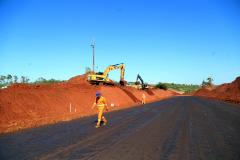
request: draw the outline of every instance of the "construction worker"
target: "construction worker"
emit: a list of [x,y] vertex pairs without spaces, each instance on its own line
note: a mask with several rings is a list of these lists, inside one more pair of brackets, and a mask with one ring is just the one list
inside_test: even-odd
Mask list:
[[96,126],[94,127],[98,128],[100,127],[101,119],[104,123],[105,126],[107,124],[107,120],[106,119],[103,115],[104,110],[108,111],[108,107],[106,101],[106,100],[103,96],[102,97],[100,92],[96,92],[96,98],[94,103],[93,104],[92,109],[96,107],[97,107],[98,116],[98,120]]
[[144,93],[142,95],[142,104],[145,104],[146,102],[146,97]]

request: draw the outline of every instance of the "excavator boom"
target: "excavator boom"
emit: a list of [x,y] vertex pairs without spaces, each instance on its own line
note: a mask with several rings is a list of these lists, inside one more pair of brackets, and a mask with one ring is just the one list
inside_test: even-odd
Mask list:
[[141,76],[138,74],[137,76],[136,83],[138,80],[139,79],[143,85],[144,83],[144,82]]
[[120,74],[120,80],[124,80],[125,67],[123,63],[121,63],[119,64],[111,65],[106,68],[103,74],[106,78],[108,74],[108,73],[113,70],[120,69],[121,73]]
[[138,74],[136,80],[135,84],[138,85],[140,84],[138,80],[139,79],[141,83],[141,89],[145,89],[148,88],[148,85],[144,83],[144,82],[141,76]]

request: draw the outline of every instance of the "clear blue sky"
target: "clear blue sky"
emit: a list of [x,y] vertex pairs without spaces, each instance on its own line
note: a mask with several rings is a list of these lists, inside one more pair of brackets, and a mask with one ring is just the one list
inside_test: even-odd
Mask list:
[[[216,84],[230,82],[240,75],[240,2],[236,0],[133,0],[13,0],[0,0],[0,75],[11,74],[21,76],[21,75],[28,76],[31,80],[35,80],[39,77],[62,79],[68,79],[73,76],[84,73],[86,67],[91,67],[92,59],[92,51],[90,45],[93,38],[96,40],[96,66],[99,71],[104,70],[107,65],[124,62],[126,66],[126,75],[125,77],[127,81],[135,81],[138,72],[148,83],[164,82],[185,83],[201,84],[202,80],[209,76],[213,77]],[[109,76],[115,80],[119,79],[119,71],[112,71]]]

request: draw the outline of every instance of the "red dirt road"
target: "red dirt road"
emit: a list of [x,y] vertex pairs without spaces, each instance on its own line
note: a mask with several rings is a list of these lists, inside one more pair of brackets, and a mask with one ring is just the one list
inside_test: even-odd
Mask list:
[[96,116],[56,124],[27,130],[20,132],[0,136],[0,159],[47,159],[51,160],[56,159],[87,159],[100,160],[107,159],[126,160],[130,159],[163,160],[203,160],[207,159],[216,160],[240,160],[240,106],[218,101],[189,96],[180,96],[140,106],[119,111],[109,112],[106,116],[110,123],[104,127],[96,129],[94,128]]

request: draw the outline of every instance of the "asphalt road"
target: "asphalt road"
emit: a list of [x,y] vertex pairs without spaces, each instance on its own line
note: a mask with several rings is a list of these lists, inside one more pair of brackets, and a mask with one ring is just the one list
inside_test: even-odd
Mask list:
[[94,128],[96,116],[76,120],[69,122],[64,122],[56,124],[5,135],[0,135],[0,159],[46,159],[50,160],[57,159],[91,159],[108,160],[112,159],[117,160],[151,160],[149,159],[158,160],[240,160],[240,106],[213,100],[204,99],[197,97],[183,96],[181,97],[176,97],[157,102],[120,111],[110,112],[106,116],[109,121],[109,125],[96,129]]

